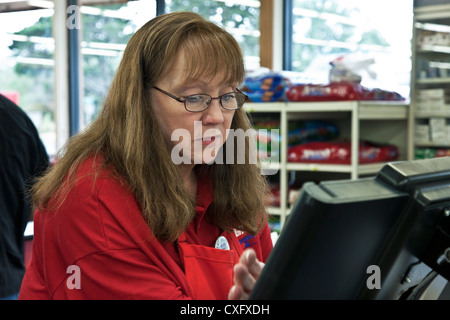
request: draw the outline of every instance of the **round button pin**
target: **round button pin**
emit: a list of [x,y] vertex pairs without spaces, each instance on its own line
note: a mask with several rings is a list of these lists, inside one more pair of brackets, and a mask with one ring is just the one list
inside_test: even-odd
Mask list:
[[216,241],[215,246],[216,249],[229,250],[230,250],[230,248],[229,244],[227,240],[224,236],[220,236]]

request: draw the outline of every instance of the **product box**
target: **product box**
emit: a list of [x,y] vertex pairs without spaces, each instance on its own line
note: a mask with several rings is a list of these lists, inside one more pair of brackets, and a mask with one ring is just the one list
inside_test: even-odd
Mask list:
[[448,140],[447,139],[447,132],[446,119],[444,118],[430,118],[429,121],[431,142],[441,144],[446,144]]
[[419,144],[428,144],[430,141],[430,129],[429,125],[424,125],[420,124],[422,125],[416,125],[414,129],[415,138],[415,142]]
[[434,114],[432,113],[440,114],[444,114],[450,110],[450,94],[449,90],[441,88],[436,89],[426,89],[418,90],[415,96],[415,110],[418,115],[423,114]]

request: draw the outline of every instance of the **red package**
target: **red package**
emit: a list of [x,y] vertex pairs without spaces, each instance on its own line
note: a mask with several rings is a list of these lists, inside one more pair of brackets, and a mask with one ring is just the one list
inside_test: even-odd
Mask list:
[[279,184],[271,184],[270,187],[271,191],[268,195],[266,200],[268,201],[267,206],[278,207],[280,206],[281,197],[280,192],[280,188]]
[[[346,141],[340,141],[336,142],[311,142],[288,148],[288,161],[291,162],[318,163],[337,164],[351,164],[351,143]],[[398,159],[399,154],[396,146],[387,144],[383,145],[365,141],[361,141],[359,145],[359,164],[392,161]]]
[[298,85],[290,87],[286,94],[287,99],[290,101],[332,101],[355,100],[378,100],[401,101],[405,99],[402,96],[395,92],[374,88],[376,89],[370,89],[355,83],[345,82],[334,82],[326,85],[314,84]]

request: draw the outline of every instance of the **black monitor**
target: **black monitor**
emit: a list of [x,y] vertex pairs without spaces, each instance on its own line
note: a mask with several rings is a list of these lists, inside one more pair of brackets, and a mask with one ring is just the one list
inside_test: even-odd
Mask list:
[[450,202],[450,157],[388,163],[374,177],[351,180],[328,181],[317,184],[309,182],[305,184],[293,207],[285,225],[250,297],[254,299],[413,299],[420,297],[433,281],[440,278],[442,293],[450,277]]

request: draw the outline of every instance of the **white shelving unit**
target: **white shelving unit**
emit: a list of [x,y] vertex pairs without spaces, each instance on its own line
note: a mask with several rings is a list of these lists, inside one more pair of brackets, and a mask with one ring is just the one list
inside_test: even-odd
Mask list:
[[[411,103],[410,134],[412,138],[410,142],[410,158],[434,156],[436,149],[450,150],[450,4],[436,4],[427,6],[415,7],[414,12],[412,54],[411,93]],[[421,147],[423,152],[417,152]]]
[[[303,102],[249,103],[245,104],[246,111],[253,115],[263,113],[277,113],[280,117],[280,130],[281,138],[279,170],[280,178],[280,207],[268,208],[268,214],[279,215],[282,229],[289,211],[288,200],[288,172],[293,171],[325,172],[334,172],[347,173],[350,179],[355,179],[364,175],[373,175],[381,169],[384,163],[358,164],[359,140],[366,139],[374,142],[395,144],[398,148],[400,155],[399,161],[408,159],[409,150],[408,133],[409,105],[402,102],[368,101],[340,101],[338,102]],[[314,163],[291,163],[287,161],[287,139],[288,121],[299,119],[308,120],[327,120],[337,125],[339,129],[341,137],[349,139],[351,143],[351,165],[338,165]]]

